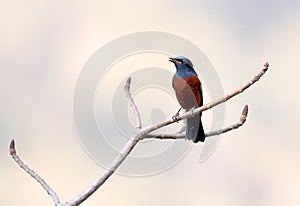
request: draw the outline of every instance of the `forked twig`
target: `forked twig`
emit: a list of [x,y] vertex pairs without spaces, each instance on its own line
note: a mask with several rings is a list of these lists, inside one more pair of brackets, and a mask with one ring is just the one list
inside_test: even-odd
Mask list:
[[[269,64],[265,62],[264,68],[253,78],[239,89],[235,91],[228,95],[227,95],[220,99],[212,102],[196,109],[194,111],[190,111],[182,115],[175,119],[167,120],[163,122],[150,126],[141,129],[137,134],[130,138],[129,142],[124,146],[121,152],[115,159],[111,165],[96,179],[92,185],[87,188],[77,196],[70,201],[69,202],[68,206],[74,206],[78,205],[86,199],[102,185],[114,172],[126,158],[132,150],[137,143],[151,132],[165,126],[190,117],[196,114],[209,109],[220,104],[237,95],[241,93],[252,85],[259,80],[262,75],[268,70]],[[246,106],[240,119],[244,123],[248,109],[248,107]],[[225,128],[224,131],[225,132],[230,130]],[[215,132],[215,134],[219,134],[219,132]],[[135,101],[133,99],[130,101]],[[130,85],[130,81],[128,81]],[[214,134],[210,135],[211,136]]]

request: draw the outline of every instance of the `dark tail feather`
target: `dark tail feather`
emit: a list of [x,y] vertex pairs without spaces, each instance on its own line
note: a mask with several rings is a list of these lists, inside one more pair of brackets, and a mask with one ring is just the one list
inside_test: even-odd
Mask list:
[[201,114],[187,119],[186,134],[186,138],[193,141],[195,143],[200,142],[198,141],[204,142],[205,140],[205,135],[201,119]]

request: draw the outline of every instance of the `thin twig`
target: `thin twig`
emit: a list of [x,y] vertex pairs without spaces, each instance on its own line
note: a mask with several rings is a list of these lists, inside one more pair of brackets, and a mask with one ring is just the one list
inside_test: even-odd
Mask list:
[[126,82],[125,86],[124,87],[125,93],[129,101],[131,107],[134,113],[136,120],[136,127],[137,129],[141,129],[142,125],[141,126],[141,121],[140,114],[136,105],[130,91],[131,78],[129,77]]
[[17,154],[16,151],[15,147],[15,143],[14,139],[13,139],[10,144],[9,150],[10,154],[17,164],[33,178],[37,181],[52,198],[56,206],[60,206],[61,204],[58,196],[57,195],[51,187],[35,172],[24,163]]
[[[234,129],[236,129],[243,125],[245,123],[248,113],[248,105],[245,105],[243,109],[242,113],[238,122],[232,124],[225,127],[224,128],[208,132],[205,133],[205,137],[209,137],[219,135],[223,133],[225,133]],[[149,134],[143,137],[143,139],[145,139],[154,138],[163,140],[168,139],[185,139],[185,134],[183,133],[176,133],[174,134],[160,134],[162,135]]]
[[234,129],[236,129],[243,125],[245,123],[248,113],[248,105],[245,105],[244,107],[241,115],[239,121],[222,129],[213,131],[206,133],[206,137],[212,136],[219,135],[223,133],[225,133]]

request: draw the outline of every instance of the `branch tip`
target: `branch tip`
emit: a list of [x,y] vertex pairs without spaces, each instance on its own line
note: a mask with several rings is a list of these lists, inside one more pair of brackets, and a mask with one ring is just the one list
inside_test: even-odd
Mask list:
[[240,121],[244,122],[244,120],[245,122],[248,114],[248,109],[249,111],[248,106],[249,105],[245,105],[243,109],[242,114],[240,118]]
[[16,154],[15,143],[14,139],[12,139],[10,143],[9,149],[10,155]]
[[264,69],[262,70],[267,71],[269,67],[269,63],[267,61],[264,65]]
[[124,87],[125,91],[128,90],[126,91],[130,91],[131,77],[129,77],[126,82],[125,86]]
[[127,80],[128,84],[131,84],[131,78],[130,76]]

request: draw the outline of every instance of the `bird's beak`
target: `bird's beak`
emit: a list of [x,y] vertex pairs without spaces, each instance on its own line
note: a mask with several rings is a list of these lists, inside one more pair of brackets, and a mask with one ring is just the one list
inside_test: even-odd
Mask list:
[[175,59],[171,57],[169,57],[169,61],[175,63]]

